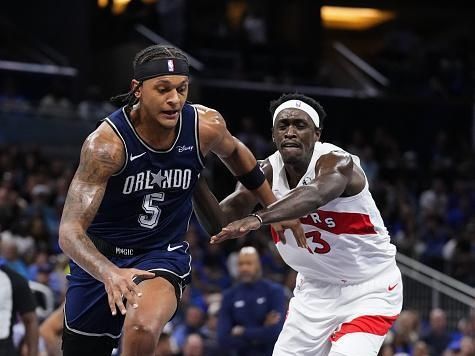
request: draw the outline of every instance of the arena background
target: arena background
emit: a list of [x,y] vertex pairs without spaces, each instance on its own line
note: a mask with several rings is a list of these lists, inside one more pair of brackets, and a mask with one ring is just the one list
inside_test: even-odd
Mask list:
[[[0,233],[2,237],[1,257],[30,280],[39,300],[38,316],[42,320],[64,300],[66,260],[57,244],[58,223],[67,188],[78,159],[81,142],[94,127],[96,121],[114,110],[107,98],[128,90],[132,71],[131,62],[136,51],[154,43],[172,43],[190,54],[192,72],[190,100],[220,110],[232,132],[247,144],[259,159],[273,151],[270,133],[269,101],[287,92],[302,92],[320,101],[328,113],[322,138],[361,156],[373,193],[399,253],[398,260],[405,281],[405,304],[403,314],[390,333],[382,355],[474,355],[475,315],[475,137],[474,118],[475,40],[475,9],[462,7],[462,2],[398,1],[229,0],[225,1],[157,0],[138,1],[114,0],[46,0],[42,1],[1,1],[0,8]],[[236,273],[235,253],[242,245],[255,245],[260,252],[265,276],[284,284],[290,297],[295,274],[279,258],[265,229],[244,239],[211,248],[206,235],[195,222],[187,237],[193,248],[194,281],[176,319],[166,331],[173,337],[184,330],[201,331],[208,352],[212,348],[221,291],[232,285]],[[235,180],[216,158],[207,159],[206,178],[219,199],[233,190]],[[193,325],[188,325],[186,316],[191,309],[198,311]],[[446,340],[445,352],[434,351],[436,340]],[[430,322],[430,312],[440,307],[439,319]],[[461,340],[472,346],[472,354],[461,349]],[[21,341],[21,325],[17,325],[17,342]]]

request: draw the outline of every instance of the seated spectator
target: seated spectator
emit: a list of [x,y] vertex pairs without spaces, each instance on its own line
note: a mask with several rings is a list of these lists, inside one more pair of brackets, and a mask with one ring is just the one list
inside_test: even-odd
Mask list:
[[218,340],[221,347],[235,351],[236,355],[246,356],[250,355],[257,356],[271,355],[279,333],[282,328],[284,320],[286,303],[283,286],[262,278],[261,266],[257,249],[248,246],[241,249],[238,260],[239,272],[239,282],[234,286],[223,292],[223,297],[218,319]]
[[12,112],[16,112],[18,113],[23,112],[27,112],[31,110],[31,104],[27,98],[19,93],[18,89],[16,85],[13,77],[7,77],[2,84],[2,88],[0,90],[0,111]]
[[426,342],[429,348],[431,355],[441,355],[448,346],[450,342],[450,336],[447,329],[447,319],[446,312],[440,308],[436,308],[431,310],[429,318],[429,328],[427,332],[423,335],[422,340]]
[[0,258],[4,258],[4,264],[15,271],[21,275],[25,278],[28,278],[28,271],[26,265],[22,260],[19,253],[17,244],[15,238],[11,233],[7,232],[3,232],[0,236],[1,238],[0,242],[1,246],[0,251]]
[[414,348],[411,356],[430,356],[428,347],[426,343],[422,341],[417,341],[414,346]]
[[205,320],[205,311],[201,308],[197,306],[193,305],[189,305],[186,310],[185,317],[185,321],[177,326],[173,332],[171,337],[177,345],[180,350],[183,350],[187,337],[191,334],[197,334],[201,333],[201,329],[204,324]]
[[171,323],[167,323],[164,328],[161,334],[156,348],[155,355],[158,356],[173,356],[177,354],[178,347],[174,341],[171,337],[171,333],[172,325]]
[[53,84],[51,89],[49,93],[44,96],[40,101],[38,109],[39,114],[48,116],[65,118],[69,118],[73,112],[73,107],[72,103],[66,94],[66,91],[63,84],[57,80]]
[[102,98],[102,94],[100,88],[97,86],[91,86],[87,88],[86,95],[85,99],[79,103],[78,107],[78,111],[79,117],[83,120],[98,121],[108,116],[112,112],[117,109],[110,103]]
[[444,352],[444,356],[475,356],[475,343],[473,337],[466,336],[458,340],[454,341],[449,344],[446,351]]
[[[412,310],[403,310],[394,324],[393,328],[389,331],[384,343],[391,346],[392,351],[399,355],[409,355],[413,352],[415,345],[419,339],[419,318],[418,313]],[[389,350],[385,351],[389,354]]]
[[189,335],[188,335],[186,339],[182,354],[184,356],[204,356],[204,342],[202,336],[199,334],[193,333]]

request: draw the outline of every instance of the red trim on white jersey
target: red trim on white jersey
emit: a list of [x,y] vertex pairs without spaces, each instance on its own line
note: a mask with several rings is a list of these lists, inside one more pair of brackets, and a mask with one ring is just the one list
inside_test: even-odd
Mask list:
[[349,322],[343,323],[338,331],[335,331],[330,338],[331,342],[335,342],[343,336],[350,333],[354,333],[359,332],[382,336],[386,334],[389,330],[392,325],[399,315],[393,316],[387,316],[371,315],[369,316],[364,316],[358,317]]
[[321,210],[317,210],[316,212],[300,218],[301,223],[310,225],[337,235],[344,234],[364,235],[377,234],[375,228],[370,219],[369,215],[361,213],[347,212],[338,212]]

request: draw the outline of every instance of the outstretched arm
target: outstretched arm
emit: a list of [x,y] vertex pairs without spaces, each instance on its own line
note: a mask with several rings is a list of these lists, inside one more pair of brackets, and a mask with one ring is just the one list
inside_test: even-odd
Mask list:
[[[315,178],[310,184],[292,189],[288,194],[278,201],[257,212],[258,217],[251,216],[231,223],[218,234],[212,237],[211,242],[216,243],[227,239],[239,237],[244,232],[258,228],[261,225],[289,219],[295,219],[306,215],[314,211],[319,207],[324,205],[334,199],[339,197],[347,190],[349,185],[352,180],[353,166],[353,161],[349,153],[333,151],[320,157],[316,164],[315,171]],[[357,189],[361,190],[365,184],[363,178],[354,183]]]
[[59,242],[62,249],[66,254],[93,277],[104,283],[108,295],[111,312],[116,314],[116,304],[124,315],[126,310],[122,299],[124,295],[129,302],[135,304],[135,295],[140,294],[137,285],[131,280],[135,274],[150,278],[154,276],[150,273],[132,269],[119,269],[99,252],[85,232],[93,219],[102,201],[108,180],[112,174],[120,170],[125,159],[122,144],[108,125],[104,123],[93,133],[87,138],[82,148],[79,166],[71,183],[65,203],[59,231]]
[[351,180],[353,168],[353,161],[350,154],[338,151],[334,151],[324,155],[317,161],[315,169],[315,178],[310,184],[293,189],[279,201],[258,212],[258,215],[263,219],[263,224],[267,224],[285,219],[292,219],[304,216],[316,210],[316,209],[341,196],[346,189]]
[[[248,148],[228,131],[224,120],[219,113],[214,110],[200,107],[198,109],[200,116],[200,148],[205,155],[209,152],[215,153],[246,188],[252,192],[263,206],[267,206],[277,200],[263,174],[258,171],[257,165],[257,161]],[[297,241],[298,246],[307,248],[306,239],[303,230],[298,220],[288,220],[279,222],[274,224],[274,228],[280,236],[283,242],[285,242],[285,237],[283,231],[286,227],[291,229]],[[249,230],[240,235],[241,236],[245,235]]]
[[[222,228],[226,226],[229,222],[240,219],[250,214],[254,209],[258,203],[256,196],[252,192],[248,190],[240,183],[236,184],[236,190],[219,203],[214,195],[210,190],[205,178],[202,174],[196,186],[193,196],[193,205],[195,213],[200,223],[210,236],[212,236],[220,232]],[[267,159],[259,162],[260,166],[269,182],[272,178],[272,169]]]

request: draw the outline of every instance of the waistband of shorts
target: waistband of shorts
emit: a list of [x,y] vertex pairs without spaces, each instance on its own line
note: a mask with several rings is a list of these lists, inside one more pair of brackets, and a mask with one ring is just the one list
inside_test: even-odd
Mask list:
[[297,281],[301,278],[310,281],[313,285],[318,286],[326,287],[327,286],[333,286],[342,287],[354,285],[360,285],[369,282],[373,282],[382,279],[386,278],[388,274],[395,273],[400,273],[395,260],[387,266],[376,274],[370,276],[366,279],[358,280],[351,280],[342,278],[333,280],[321,280],[306,276],[301,273],[298,274]]
[[89,236],[91,240],[97,249],[103,254],[107,256],[126,257],[132,257],[140,255],[145,253],[149,251],[149,250],[137,248],[124,248],[115,246],[103,240],[93,236]]

